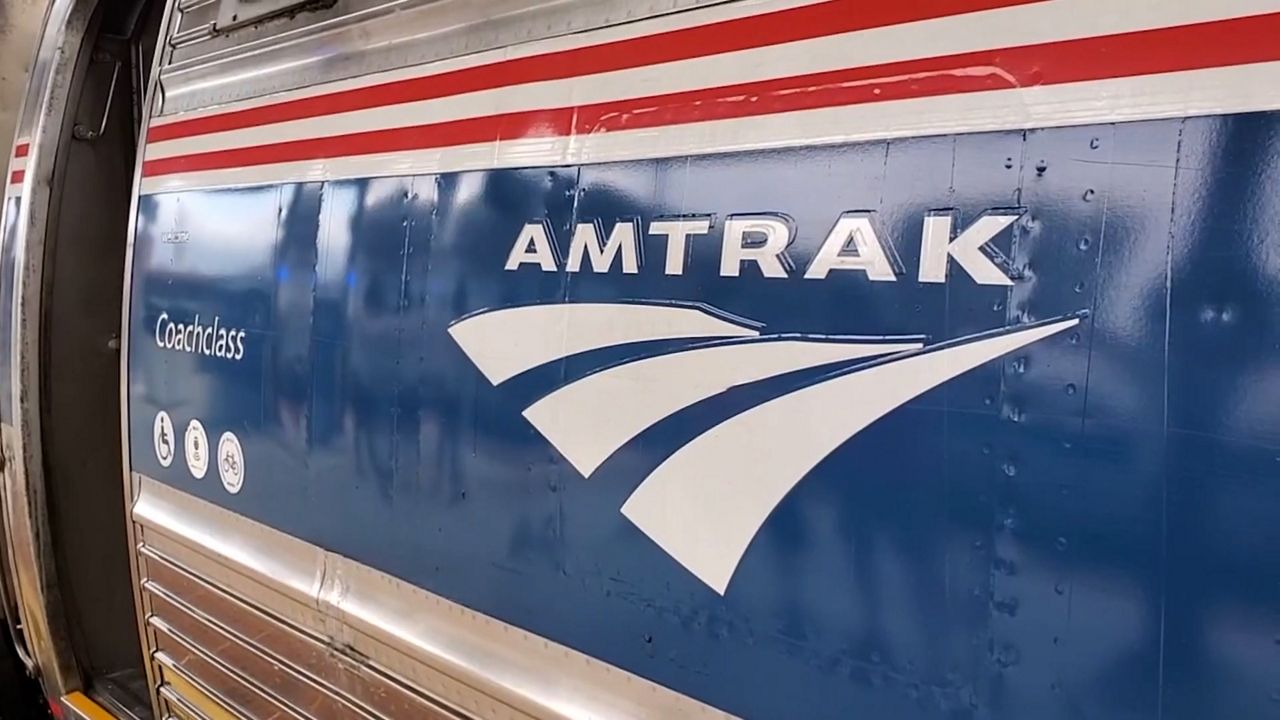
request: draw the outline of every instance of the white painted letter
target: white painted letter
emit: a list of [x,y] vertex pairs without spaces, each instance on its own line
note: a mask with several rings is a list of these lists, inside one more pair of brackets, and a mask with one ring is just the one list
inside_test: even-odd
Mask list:
[[161,329],[162,325],[168,320],[168,315],[166,311],[162,311],[157,321],[155,336],[158,347],[165,347]]
[[661,219],[652,221],[649,227],[649,235],[667,235],[665,275],[682,275],[684,271],[687,239],[691,235],[700,235],[708,233],[711,225],[710,218],[705,216],[673,219]]
[[1019,218],[1022,212],[988,213],[982,216],[952,240],[953,214],[928,214],[924,220],[921,245],[921,253],[918,278],[920,282],[941,283],[946,281],[949,258],[953,258],[978,284],[1013,286],[1013,281],[980,248]]
[[[774,278],[785,278],[790,264],[784,252],[791,240],[790,225],[783,217],[768,215],[729,216],[726,222],[722,247],[720,276],[735,277],[740,275],[742,261],[750,261],[757,264],[763,276]],[[759,244],[744,245],[748,235],[763,236]]]
[[[825,279],[831,270],[863,270],[869,279],[875,281],[896,281],[895,271],[866,213],[843,213],[804,273],[805,279]],[[851,249],[852,253],[844,252]]]
[[504,267],[508,271],[517,269],[521,264],[534,263],[538,264],[543,272],[556,272],[556,252],[550,238],[550,229],[545,222],[529,222],[524,225],[514,243]]
[[622,271],[626,274],[637,274],[639,267],[639,254],[636,228],[637,220],[618,220],[614,225],[607,242],[601,247],[599,222],[578,224],[571,241],[566,268],[570,273],[580,271],[584,254],[589,260],[593,272],[600,273],[608,272],[615,258],[620,254],[622,258]]

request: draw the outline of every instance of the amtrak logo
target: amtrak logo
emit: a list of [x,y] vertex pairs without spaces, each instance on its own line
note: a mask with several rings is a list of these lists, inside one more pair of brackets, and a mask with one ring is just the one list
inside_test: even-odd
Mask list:
[[825,370],[815,381],[727,417],[676,449],[644,479],[621,507],[622,514],[687,570],[723,595],[749,544],[776,506],[821,460],[870,424],[921,394],[980,365],[1077,325],[1081,317],[1073,315],[931,345],[916,337],[823,336],[764,333],[759,325],[698,305],[628,302],[536,304],[483,311],[453,322],[448,333],[494,387],[536,367],[585,352],[657,340],[688,340],[688,345],[606,366],[556,389],[527,407],[522,415],[587,479],[613,454],[654,424],[691,405],[738,387],[806,369]]

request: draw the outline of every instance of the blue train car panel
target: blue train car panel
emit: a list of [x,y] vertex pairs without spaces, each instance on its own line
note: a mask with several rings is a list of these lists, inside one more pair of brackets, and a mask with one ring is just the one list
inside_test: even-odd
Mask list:
[[[1273,706],[1276,563],[1275,411],[1264,388],[1275,345],[1263,255],[1273,243],[1262,196],[1247,190],[1274,160],[1257,151],[1275,131],[1276,116],[1263,114],[882,142],[587,166],[485,171],[162,194],[143,197],[136,254],[131,365],[133,467],[193,494],[730,711],[749,717],[1075,717],[1156,717],[1259,716]],[[242,487],[157,457],[153,419],[166,412],[179,438],[195,418],[213,439],[230,431],[243,449]]]
[[128,427],[132,472],[726,713],[747,718],[1265,718],[1280,711],[1280,408],[1274,401],[1280,330],[1273,173],[1280,156],[1280,103],[1271,97],[1280,15],[1260,4],[975,1],[873,8],[850,2],[727,3],[166,117],[151,124],[141,173],[129,314]]

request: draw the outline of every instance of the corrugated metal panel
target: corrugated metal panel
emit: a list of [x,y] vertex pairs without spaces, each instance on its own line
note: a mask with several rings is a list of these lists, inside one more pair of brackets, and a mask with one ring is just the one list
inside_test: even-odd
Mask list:
[[727,0],[600,0],[596,2],[557,0],[340,0],[335,5],[297,12],[227,32],[215,32],[216,6],[196,1],[184,14],[176,34],[170,38],[171,52],[161,76],[164,93],[163,114],[186,111],[371,73],[435,61],[593,29],[722,2]]

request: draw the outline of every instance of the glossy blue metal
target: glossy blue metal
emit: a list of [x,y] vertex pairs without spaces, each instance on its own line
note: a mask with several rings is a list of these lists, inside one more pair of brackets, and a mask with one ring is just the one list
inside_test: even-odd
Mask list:
[[[8,326],[11,321],[14,306],[16,249],[15,242],[20,196],[4,198],[0,213],[3,223],[0,227],[0,316]],[[0,332],[0,423],[13,424],[11,332]]]
[[[1280,115],[1260,114],[934,138],[567,168],[496,171],[146,196],[140,201],[129,359],[133,469],[747,718],[1265,718],[1280,710],[1280,231],[1273,170],[1280,161]],[[445,332],[451,321],[479,310],[536,301],[696,300],[763,323],[773,332],[927,335],[933,342],[1085,310],[1081,326],[974,370],[896,410],[829,455],[780,505],[757,536],[723,598],[684,570],[618,513],[643,475],[713,419],[768,396],[768,384],[740,389],[654,426],[584,481],[520,415],[531,400],[599,365],[609,352],[573,357],[492,388]],[[840,212],[867,210],[906,270],[896,283],[871,283],[861,273],[835,273],[823,281],[718,276],[719,234],[730,213],[775,212],[790,216],[798,235],[788,254],[802,269]],[[684,276],[663,274],[662,246],[647,238],[645,263],[637,275],[502,270],[520,226],[545,217],[564,251],[574,222],[690,213],[715,215],[712,235],[693,239]],[[957,209],[966,224],[989,208],[1026,208],[1025,217],[993,241],[1020,276],[1012,288],[978,285],[955,267],[946,285],[915,282],[922,217],[931,210]],[[245,446],[247,474],[241,493],[225,493],[214,472],[196,481],[179,460],[163,469],[152,452],[152,418],[163,408],[179,429],[198,416],[213,439],[231,429]],[[245,355],[238,361],[160,349],[154,337],[160,313],[246,329]]]

